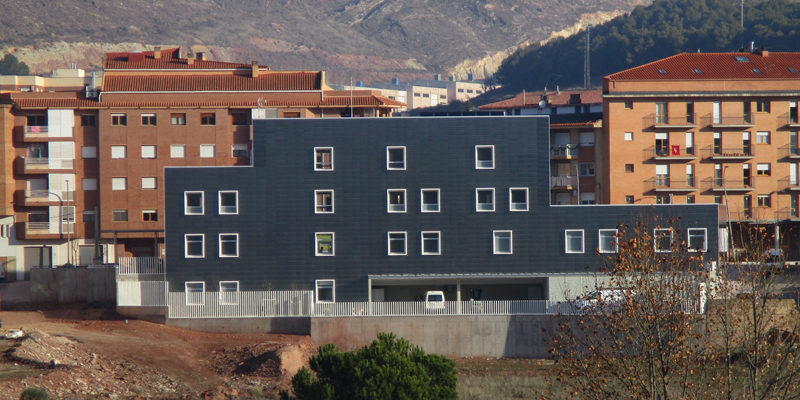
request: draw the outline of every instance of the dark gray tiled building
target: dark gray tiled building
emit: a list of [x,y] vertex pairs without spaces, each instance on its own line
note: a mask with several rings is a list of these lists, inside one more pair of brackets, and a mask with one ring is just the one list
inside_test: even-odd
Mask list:
[[[717,205],[623,205],[549,206],[549,122],[547,117],[447,117],[439,118],[255,120],[253,127],[253,165],[248,167],[194,167],[166,169],[166,218],[167,276],[170,291],[184,291],[186,282],[204,282],[204,291],[220,291],[220,282],[235,283],[239,291],[317,289],[320,301],[411,300],[428,290],[445,290],[447,299],[478,297],[488,300],[545,299],[558,300],[566,289],[576,290],[602,261],[596,253],[603,237],[608,237],[619,224],[681,217],[681,235],[692,233],[697,244],[704,240],[709,254],[716,255],[718,235]],[[609,240],[602,245],[613,252]]]

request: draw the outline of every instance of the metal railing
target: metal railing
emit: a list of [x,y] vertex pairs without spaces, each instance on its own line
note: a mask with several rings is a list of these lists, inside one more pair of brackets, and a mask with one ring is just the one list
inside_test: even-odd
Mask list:
[[696,158],[697,148],[695,147],[688,147],[677,145],[671,145],[663,147],[653,146],[643,149],[643,157],[645,160],[653,158],[661,159],[678,158]]
[[437,303],[429,303],[417,301],[405,302],[358,302],[318,303],[314,304],[314,317],[380,316],[384,317],[401,316],[421,316],[494,315],[542,315],[575,314],[581,313],[572,302],[557,302],[545,300],[493,300],[491,301],[448,301]]
[[252,318],[275,317],[294,317],[311,316],[313,311],[313,291],[240,291],[233,296],[231,292],[223,296],[218,292],[190,293],[188,301],[186,292],[170,292],[167,297],[168,313],[168,318]]
[[785,113],[777,117],[778,126],[795,126],[800,127],[800,119],[798,115],[796,110],[792,113]]
[[800,181],[796,178],[792,179],[792,178],[787,176],[779,180],[779,190],[800,190]]
[[745,190],[753,190],[754,179],[752,177],[746,180],[736,180],[716,178],[708,178],[702,181],[703,190],[727,190],[729,191],[734,190],[738,191]]
[[776,218],[782,220],[792,219],[796,219],[800,218],[800,210],[797,208],[785,207],[775,212]]
[[39,200],[44,202],[51,201],[74,201],[74,191],[52,191],[45,189],[30,189],[25,191],[25,199]]
[[668,127],[672,126],[677,127],[692,127],[697,125],[697,114],[694,113],[676,116],[664,115],[657,115],[653,113],[643,117],[643,129],[654,127]]
[[[46,133],[50,132],[48,126],[27,126],[26,124],[24,131],[26,134],[31,133],[35,134],[38,133]],[[48,135],[43,135],[46,136]]]
[[24,159],[25,169],[54,169],[58,170],[62,169],[67,170],[75,169],[75,159],[58,159],[38,157],[28,157]]
[[550,147],[550,157],[577,157],[579,150],[579,144],[566,144],[564,145],[554,145]]
[[656,190],[666,190],[670,189],[679,190],[697,190],[697,178],[693,176],[656,176],[645,181],[645,191]]
[[729,147],[717,147],[711,146],[705,147],[701,150],[703,158],[753,158],[755,155],[755,146],[749,145],[751,146]]
[[751,126],[755,126],[755,113],[745,113],[738,115],[728,116],[713,116],[711,113],[701,117],[701,125],[706,126],[720,127],[725,126],[736,127]]
[[165,274],[165,259],[156,257],[119,257],[119,263],[118,273],[121,275],[157,274]]
[[49,232],[50,227],[50,223],[48,222],[26,222],[25,225],[25,230],[30,232],[31,231],[47,231]]
[[573,187],[577,186],[578,181],[578,177],[573,175],[561,175],[557,176],[550,176],[550,184],[551,188],[554,187]]
[[800,147],[788,145],[783,146],[779,147],[779,158],[791,158],[800,157]]

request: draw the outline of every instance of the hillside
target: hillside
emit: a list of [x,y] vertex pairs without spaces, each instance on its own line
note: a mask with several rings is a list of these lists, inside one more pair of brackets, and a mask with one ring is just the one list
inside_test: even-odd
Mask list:
[[172,0],[168,2],[94,0],[26,1],[0,0],[0,51],[14,53],[38,72],[76,62],[83,68],[97,67],[103,51],[141,48],[154,45],[205,45],[219,58],[242,62],[260,60],[275,69],[327,69],[331,82],[348,80],[350,76],[367,81],[427,76],[433,73],[473,72],[481,76],[485,65],[493,73],[491,64],[521,44],[548,39],[554,32],[608,19],[650,0],[479,0],[471,2],[451,0]]

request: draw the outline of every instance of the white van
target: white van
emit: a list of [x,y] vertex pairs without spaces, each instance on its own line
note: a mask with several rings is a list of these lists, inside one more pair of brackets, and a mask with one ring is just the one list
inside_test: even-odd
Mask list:
[[445,299],[443,291],[427,291],[425,295],[425,309],[445,309]]

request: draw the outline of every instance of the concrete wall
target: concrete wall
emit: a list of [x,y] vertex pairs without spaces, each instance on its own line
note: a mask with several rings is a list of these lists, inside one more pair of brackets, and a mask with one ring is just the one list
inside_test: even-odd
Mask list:
[[31,268],[31,278],[30,297],[31,303],[54,303],[101,302],[115,301],[116,293],[115,268],[85,268],[79,267],[77,268]]
[[284,334],[309,335],[311,331],[311,317],[281,317],[277,318],[220,318],[198,319],[166,319],[166,325],[199,331],[215,333],[239,333],[243,334],[262,333]]

